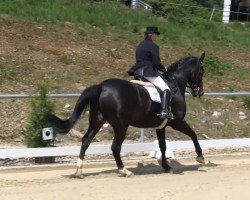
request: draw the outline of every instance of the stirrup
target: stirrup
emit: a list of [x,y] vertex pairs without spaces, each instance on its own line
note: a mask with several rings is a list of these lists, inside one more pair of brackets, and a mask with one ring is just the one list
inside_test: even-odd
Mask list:
[[166,118],[169,119],[173,119],[173,115],[172,112],[168,112],[167,114],[166,112]]
[[160,118],[164,119],[168,118],[166,119],[173,119],[173,114],[170,112],[162,112],[159,114],[157,115],[161,117]]
[[163,112],[162,112],[159,114],[156,115],[161,117],[160,118],[164,119],[167,118],[167,113]]

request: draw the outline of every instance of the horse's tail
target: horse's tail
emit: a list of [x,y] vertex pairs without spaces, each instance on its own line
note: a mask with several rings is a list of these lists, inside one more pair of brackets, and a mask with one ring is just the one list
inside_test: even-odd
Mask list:
[[84,111],[85,111],[90,102],[98,100],[99,97],[102,90],[102,86],[100,85],[94,85],[85,89],[81,95],[76,103],[74,110],[72,114],[69,119],[63,120],[52,114],[50,115],[48,120],[51,125],[56,128],[60,130],[57,131],[61,134],[65,134],[70,131],[70,130],[74,125],[77,121],[83,112]]

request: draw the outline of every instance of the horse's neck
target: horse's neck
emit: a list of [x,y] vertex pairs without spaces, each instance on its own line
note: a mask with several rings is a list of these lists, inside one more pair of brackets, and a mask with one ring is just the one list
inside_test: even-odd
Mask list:
[[175,82],[176,82],[179,89],[182,95],[185,95],[185,93],[187,85],[185,78],[184,78],[177,74],[172,74],[173,78],[174,76],[176,80]]
[[181,64],[182,66],[177,68],[175,67],[171,69],[170,69],[169,73],[173,75],[172,76],[176,78],[178,86],[182,95],[185,95],[186,88],[190,81],[190,78],[193,68],[194,65],[193,64],[194,60],[192,59],[193,60],[188,59],[188,61]]
[[185,95],[186,88],[186,84],[183,82],[178,82],[178,87],[182,95]]

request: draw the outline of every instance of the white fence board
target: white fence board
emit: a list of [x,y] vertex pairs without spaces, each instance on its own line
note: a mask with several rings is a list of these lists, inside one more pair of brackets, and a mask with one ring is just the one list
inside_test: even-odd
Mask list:
[[[16,148],[0,149],[0,159],[9,158],[34,157],[58,156],[75,156],[79,155],[80,150],[80,146],[68,146],[66,147],[60,147],[38,148]],[[237,139],[229,139],[207,140],[199,140],[202,149],[215,148],[215,149],[235,147],[241,148],[244,147],[250,147],[250,138],[241,138]],[[122,148],[122,152],[126,153],[129,152],[151,152],[155,152],[155,156],[159,150],[157,142],[152,143],[143,143],[127,144],[123,144]],[[167,156],[172,155],[172,150],[181,150],[194,149],[192,141],[167,141]],[[111,153],[111,144],[109,145],[91,145],[86,152],[86,154],[100,154]]]
[[[65,147],[59,147],[37,148],[16,148],[4,149],[0,149],[0,159],[7,158],[11,158],[32,157],[36,157],[57,156],[74,156],[79,155],[80,151],[80,146],[69,146]],[[129,152],[143,152],[156,151],[157,149],[157,144],[153,143],[137,143],[135,144],[123,144],[122,148],[122,152],[126,153]],[[86,152],[86,155],[93,154],[101,154],[112,153],[111,150],[111,144],[109,145],[90,145],[90,146]]]
[[[239,147],[250,147],[250,138],[240,138],[238,139],[226,139],[208,140],[199,140],[200,145],[202,149],[215,148],[215,149]],[[171,146],[173,150],[181,150],[190,149],[194,149],[194,146],[192,141],[191,140],[189,141],[174,141],[170,142]]]

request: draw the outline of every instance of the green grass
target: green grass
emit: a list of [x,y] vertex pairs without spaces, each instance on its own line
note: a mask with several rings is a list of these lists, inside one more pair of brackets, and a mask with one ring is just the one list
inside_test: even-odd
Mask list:
[[18,73],[17,71],[12,68],[7,67],[2,65],[0,65],[0,84],[1,84],[6,80],[15,79],[17,77]]
[[[140,24],[145,26],[149,21],[149,23],[154,22],[150,18],[153,16],[149,14],[151,13],[139,11],[135,12],[131,9],[125,7],[115,1],[105,2],[100,2],[81,0],[10,0],[1,0],[0,5],[0,12],[5,13],[17,18],[20,18],[24,20],[40,22],[48,22],[65,21],[78,22],[84,25],[87,24],[100,27],[113,26],[124,29],[131,29]],[[146,17],[148,22],[145,21]]]
[[28,63],[28,62],[24,60],[19,58],[12,55],[4,55],[2,60],[0,58],[0,85],[4,83],[5,81],[10,80],[18,81],[23,82],[27,82],[30,78],[31,80],[32,76],[29,76],[29,78],[25,77],[33,70],[33,66]]
[[218,75],[223,76],[226,72],[232,68],[233,67],[228,64],[222,61],[217,57],[215,56],[210,56],[212,55],[208,56],[207,56],[205,60],[205,65],[204,63],[206,73],[208,73],[214,75]]
[[250,110],[250,97],[246,97],[244,98],[243,99],[243,107],[247,108],[246,109]]
[[221,133],[221,136],[224,138],[228,138],[230,135],[231,129],[232,131],[232,126],[229,122],[225,121],[224,120],[224,125],[223,126],[219,128]]
[[[195,14],[190,20],[176,20],[170,21],[166,18],[159,19],[149,12],[138,9],[137,10],[131,9],[116,1],[105,1],[71,0],[0,0],[0,13],[7,14],[15,18],[31,22],[46,23],[48,22],[53,23],[60,21],[68,21],[76,23],[80,35],[86,36],[90,30],[92,34],[98,26],[104,33],[114,32],[121,33],[119,32],[130,33],[129,37],[136,37],[142,34],[145,27],[151,25],[157,25],[161,31],[160,42],[182,45],[192,46],[196,46],[200,48],[209,47],[214,48],[231,47],[237,45],[243,46],[249,48],[250,44],[250,24],[242,25],[223,25],[219,22],[211,22],[207,19],[197,18]],[[172,10],[171,15],[173,18],[175,13],[177,18],[179,12]]]

